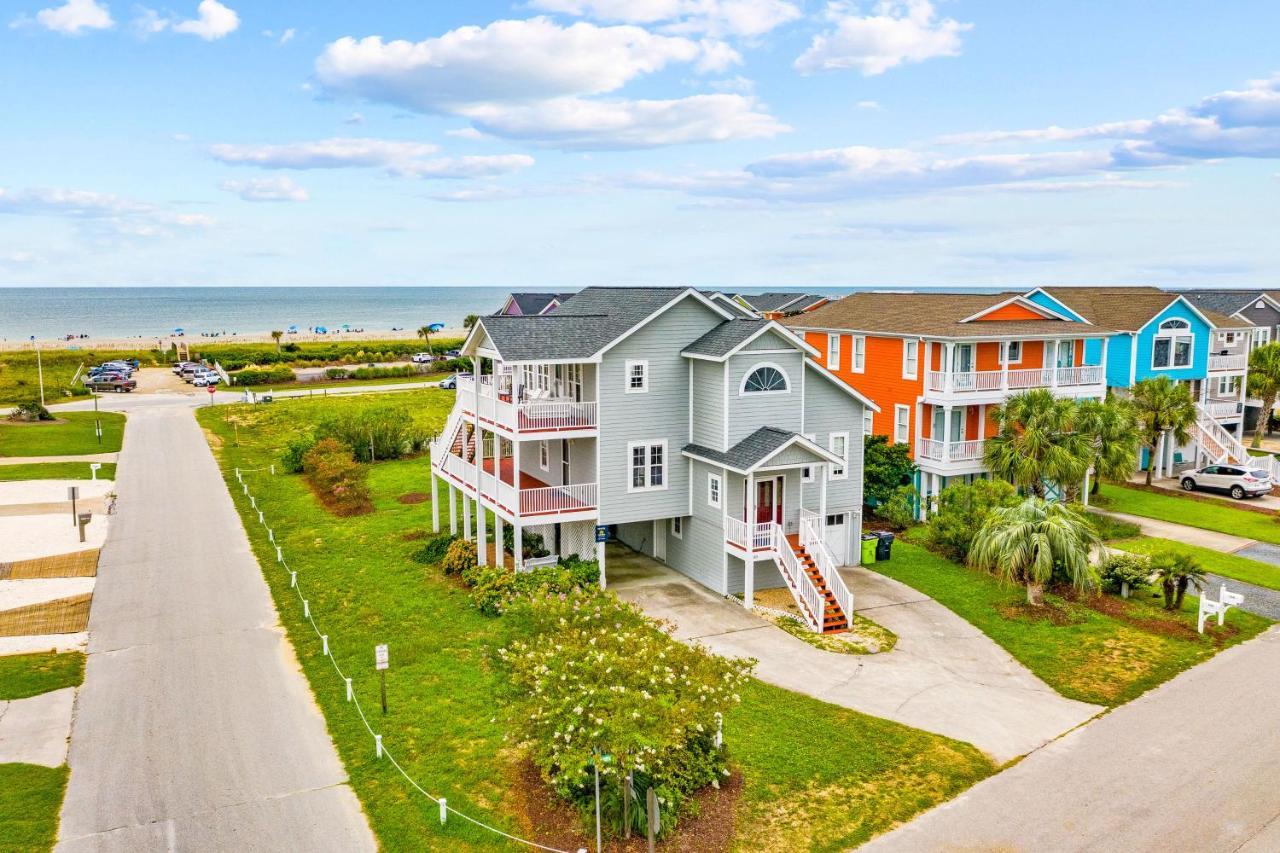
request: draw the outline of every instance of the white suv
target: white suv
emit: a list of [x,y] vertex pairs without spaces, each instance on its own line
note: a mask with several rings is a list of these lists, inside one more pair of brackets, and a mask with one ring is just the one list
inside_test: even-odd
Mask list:
[[1181,486],[1185,491],[1204,490],[1224,492],[1238,500],[1270,493],[1272,486],[1271,476],[1266,470],[1250,468],[1229,464],[1217,464],[1184,473],[1181,479]]

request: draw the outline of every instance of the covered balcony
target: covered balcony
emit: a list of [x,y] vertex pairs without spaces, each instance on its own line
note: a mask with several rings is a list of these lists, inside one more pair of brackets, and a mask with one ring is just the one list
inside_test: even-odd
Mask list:
[[[512,366],[494,362],[494,372],[477,376],[459,376],[457,382],[458,399],[464,412],[484,423],[511,433],[589,433],[597,428],[597,403],[584,397],[594,396],[594,365],[569,364]],[[588,373],[593,382],[588,386],[584,379]]]
[[926,341],[924,350],[927,369],[923,377],[924,395],[929,402],[949,403],[957,405],[998,402],[1011,394],[1039,388],[1050,389],[1065,396],[1085,397],[1105,394],[1106,339],[1094,340],[1094,347],[1086,358],[1086,336],[1059,339],[947,341]]
[[1017,392],[1035,388],[1077,388],[1098,386],[1104,383],[1104,369],[1099,364],[1067,367],[996,370],[945,371],[928,371],[926,378],[926,390],[945,395],[979,394],[985,392]]
[[1208,372],[1213,373],[1243,373],[1248,365],[1248,356],[1244,354],[1210,354],[1208,362]]
[[922,460],[944,463],[955,463],[980,462],[984,458],[985,440],[980,439],[976,440],[946,441],[931,439],[921,439],[917,455]]

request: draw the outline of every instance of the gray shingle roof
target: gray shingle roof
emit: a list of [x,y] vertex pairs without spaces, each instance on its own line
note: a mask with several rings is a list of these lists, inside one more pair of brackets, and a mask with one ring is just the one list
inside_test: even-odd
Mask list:
[[791,292],[770,292],[756,295],[741,294],[739,298],[745,301],[758,311],[779,311],[782,307],[798,300],[806,294]]
[[764,327],[771,321],[755,319],[737,319],[724,321],[684,348],[682,355],[704,355],[718,357],[723,356]]
[[1229,316],[1251,305],[1264,295],[1264,291],[1258,290],[1224,290],[1210,291],[1198,290],[1196,291],[1182,291],[1181,295],[1199,308],[1206,308]]
[[758,429],[741,440],[727,451],[722,451],[702,445],[691,443],[684,446],[683,451],[715,463],[738,470],[747,470],[766,459],[800,434],[767,426]]
[[519,309],[521,315],[528,316],[540,314],[552,301],[564,302],[574,294],[571,293],[511,293],[510,297]]
[[494,315],[481,318],[480,323],[505,361],[572,360],[589,358],[657,311],[687,289],[682,287],[630,288],[589,287],[571,296],[550,314],[527,316]]

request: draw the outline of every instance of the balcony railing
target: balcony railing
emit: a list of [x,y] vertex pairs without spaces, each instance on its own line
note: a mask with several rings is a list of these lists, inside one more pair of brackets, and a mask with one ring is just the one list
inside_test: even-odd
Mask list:
[[921,439],[919,456],[923,459],[941,462],[960,462],[977,461],[983,459],[985,440],[970,440],[950,442],[945,442],[933,439]]
[[1103,382],[1103,368],[1096,364],[1076,367],[1039,368],[1002,371],[928,371],[926,378],[927,389],[932,392],[964,394],[1010,390],[1015,391],[1044,387],[1073,387],[1099,385]]
[[1210,355],[1208,368],[1210,372],[1215,372],[1242,371],[1247,367],[1248,361],[1248,356],[1243,354],[1236,355]]
[[1238,400],[1227,400],[1209,399],[1204,406],[1205,409],[1212,417],[1220,419],[1229,419],[1239,416],[1243,410],[1243,404]]
[[[597,426],[597,403],[567,399],[535,399],[531,392],[520,403],[513,402],[509,386],[500,377],[496,385],[492,376],[484,375],[476,382],[475,378],[459,377],[457,381],[458,399],[466,410],[490,422],[512,430],[533,432],[589,429]],[[479,387],[478,406],[476,394]],[[477,411],[472,412],[473,404]]]
[[554,486],[546,485],[520,489],[485,470],[477,471],[475,465],[447,450],[440,452],[433,446],[433,460],[438,469],[466,491],[474,495],[477,491],[477,473],[479,478],[479,495],[512,513],[522,516],[545,516],[594,510],[597,505],[598,486],[595,482]]
[[772,522],[763,522],[751,525],[739,519],[730,517],[725,519],[725,535],[727,541],[741,548],[748,550],[766,550],[772,547]]

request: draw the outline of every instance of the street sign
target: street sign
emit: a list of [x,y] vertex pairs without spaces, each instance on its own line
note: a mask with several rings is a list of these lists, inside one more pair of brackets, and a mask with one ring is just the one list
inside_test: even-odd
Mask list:
[[74,501],[78,499],[79,495],[79,491],[78,486],[68,486],[68,500]]
[[608,525],[597,525],[595,528],[595,541],[598,543],[604,543],[608,541],[609,535],[609,529]]
[[210,385],[206,387],[207,392],[211,395],[215,394],[216,389],[214,385]]
[[389,663],[388,647],[385,643],[375,646],[375,664],[377,670],[384,670],[388,669]]

